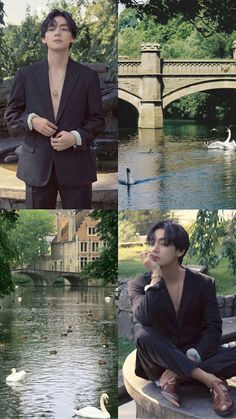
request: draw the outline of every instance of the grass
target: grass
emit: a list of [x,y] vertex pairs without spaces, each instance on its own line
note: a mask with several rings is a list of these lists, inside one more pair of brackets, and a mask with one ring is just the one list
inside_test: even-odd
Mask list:
[[[128,278],[126,279],[134,278],[146,271],[141,262],[139,255],[145,248],[139,249],[141,248],[137,246],[130,248],[119,248],[119,276],[122,278]],[[228,272],[228,261],[224,258],[222,258],[219,263],[214,269],[210,269],[208,274],[215,278],[216,287],[217,293],[223,295],[236,294],[236,278],[233,274]],[[186,264],[194,265],[198,264],[196,256],[190,258],[186,256],[184,260],[185,265]]]
[[139,256],[141,252],[145,250],[145,247],[141,248],[138,246],[134,246],[136,247],[124,248],[119,248],[119,276],[122,278],[132,278],[136,276],[140,273],[145,272],[145,268],[143,266]]

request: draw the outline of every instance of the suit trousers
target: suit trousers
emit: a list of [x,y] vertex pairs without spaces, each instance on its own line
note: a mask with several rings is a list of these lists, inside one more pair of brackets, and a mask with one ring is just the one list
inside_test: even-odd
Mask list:
[[229,378],[236,375],[236,347],[226,347],[220,346],[216,354],[200,362],[195,362],[189,359],[185,354],[186,350],[184,351],[177,347],[167,338],[151,327],[139,324],[137,326],[135,334],[137,350],[137,359],[136,366],[140,364],[144,374],[140,374],[140,371],[136,369],[136,375],[138,375],[153,381],[159,379],[163,372],[167,369],[171,370],[184,379],[190,379],[192,371],[198,367],[209,373],[211,373],[219,377]]
[[58,192],[59,192],[61,199],[63,209],[91,209],[92,205],[92,184],[91,182],[87,184],[74,187],[63,187],[59,185],[57,180],[54,166],[49,180],[47,184],[41,187],[32,186],[26,184],[26,209],[55,209],[56,205]]

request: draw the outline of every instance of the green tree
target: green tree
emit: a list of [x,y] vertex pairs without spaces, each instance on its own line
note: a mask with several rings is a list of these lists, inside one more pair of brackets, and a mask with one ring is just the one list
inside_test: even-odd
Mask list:
[[227,228],[227,232],[223,240],[222,247],[222,257],[226,257],[229,261],[229,271],[235,275],[236,273],[236,215],[235,212],[230,222],[228,223]]
[[2,76],[1,66],[3,61],[2,58],[2,40],[4,32],[3,30],[4,26],[4,5],[2,1],[0,0],[0,64],[1,62],[0,69],[0,80]]
[[0,215],[0,298],[8,294],[14,290],[14,284],[12,280],[11,273],[10,265],[16,256],[17,255],[17,251],[13,241],[10,239],[9,234],[14,227],[18,216],[15,211],[11,211],[1,210]]
[[47,51],[47,47],[41,43],[40,26],[42,21],[51,10],[56,9],[67,11],[71,13],[77,25],[78,31],[78,35],[76,40],[71,49],[71,57],[77,61],[88,62],[106,62],[114,69],[117,63],[117,4],[112,0],[99,0],[92,2],[85,0],[71,0],[67,1],[63,0],[56,0],[48,2],[47,9],[41,17],[35,14],[33,16],[29,5],[26,10],[26,16],[20,25],[10,25],[5,28],[0,56],[1,60],[0,77],[7,78],[14,76],[18,68],[24,67],[46,57]]
[[43,58],[46,56],[46,47],[42,44],[40,34],[40,21],[37,15],[32,16],[30,7],[28,6],[26,10],[26,16],[21,25],[10,25],[6,27],[4,31],[3,46],[1,53],[2,59],[2,65],[1,70],[3,78],[14,77],[17,70]]
[[135,233],[140,233],[138,234],[144,235],[146,234],[149,227],[153,224],[160,220],[168,219],[177,220],[173,216],[169,211],[164,211],[158,210],[152,209],[154,210],[131,210],[133,211],[127,210],[119,211],[119,225],[127,222],[134,226],[135,230]]
[[104,284],[117,282],[118,272],[118,229],[117,210],[95,210],[89,215],[94,219],[99,221],[96,227],[96,232],[100,237],[104,244],[104,247],[98,259],[95,260],[87,265],[85,271],[90,275],[95,278],[103,280]]
[[[213,33],[209,38],[205,38],[192,24],[187,21],[183,20],[182,16],[178,15],[169,19],[168,24],[157,23],[153,17],[145,15],[140,19],[138,19],[134,10],[127,8],[121,12],[119,19],[119,55],[127,55],[131,57],[140,57],[140,52],[141,44],[147,42],[157,42],[161,44],[161,54],[162,58],[187,59],[199,58],[203,59],[218,58],[231,58],[232,54],[232,44],[236,36],[235,31],[230,34],[222,33]],[[131,21],[131,25],[128,24],[129,18]]]
[[171,18],[175,17],[178,15],[182,16],[182,19],[191,23],[201,33],[206,37],[218,32],[224,32],[229,33],[236,28],[236,5],[234,1],[230,0],[180,0],[150,0],[142,2],[138,2],[137,0],[120,0],[120,3],[124,4],[127,6],[135,9],[141,20],[145,14],[154,18],[158,23],[167,24]]
[[223,220],[219,217],[218,210],[199,210],[197,214],[197,218],[191,237],[191,247],[189,251],[189,255],[197,255],[197,259],[199,264],[207,266],[208,268],[212,268],[216,266],[219,261],[219,257],[216,253],[216,246],[220,243],[219,239],[224,235],[225,231],[225,226]]
[[53,230],[53,218],[52,214],[48,213],[47,211],[39,210],[30,211],[26,210],[21,210],[19,214],[19,218],[17,223],[11,234],[17,247],[18,252],[18,256],[16,262],[21,266],[29,265],[33,265],[37,261],[39,257],[48,254],[48,246],[47,237]]
[[125,242],[134,241],[136,232],[136,227],[133,222],[126,220],[124,221],[120,221],[118,225],[118,228],[119,242]]

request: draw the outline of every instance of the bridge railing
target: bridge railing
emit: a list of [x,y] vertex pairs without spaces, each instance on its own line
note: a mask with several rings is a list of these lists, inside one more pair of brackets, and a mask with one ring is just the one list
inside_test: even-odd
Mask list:
[[134,74],[136,75],[140,73],[141,65],[141,60],[139,59],[124,59],[120,58],[119,57],[118,62],[119,75],[127,75]]
[[163,60],[163,75],[182,75],[180,74],[189,75],[221,75],[227,75],[231,74],[236,75],[236,60],[208,60]]
[[[162,59],[162,74],[166,76],[179,75],[212,75],[236,75],[236,60],[230,59],[226,60],[224,59],[212,60],[214,59],[202,60],[184,60]],[[119,72],[119,76],[132,75],[136,75],[141,74],[141,59],[119,58],[118,63]]]

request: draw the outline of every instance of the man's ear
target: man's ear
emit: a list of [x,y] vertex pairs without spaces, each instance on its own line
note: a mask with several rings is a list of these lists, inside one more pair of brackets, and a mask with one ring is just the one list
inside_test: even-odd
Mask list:
[[182,256],[185,252],[185,248],[184,250],[181,250],[177,249],[176,252],[178,258]]
[[46,39],[45,38],[41,38],[43,44],[46,44]]

